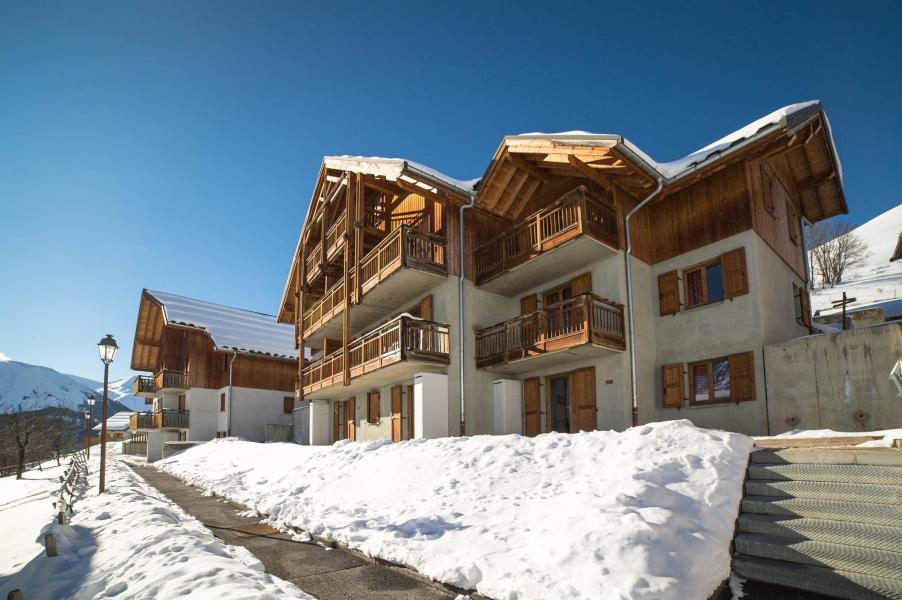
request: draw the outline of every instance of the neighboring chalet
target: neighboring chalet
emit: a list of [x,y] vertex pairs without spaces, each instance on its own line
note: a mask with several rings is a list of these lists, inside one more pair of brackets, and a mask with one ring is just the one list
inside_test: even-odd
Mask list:
[[[130,425],[131,417],[137,413],[131,411],[120,411],[111,416],[107,420],[107,441],[126,441],[131,437],[130,430]],[[92,427],[92,437],[100,438],[102,427],[102,422]]]
[[298,355],[293,346],[292,327],[278,324],[273,316],[224,306],[167,293],[144,290],[141,295],[131,362],[131,369],[152,374],[136,377],[134,395],[144,397],[153,410],[131,416],[131,432],[146,434],[148,460],[155,460],[162,456],[162,445],[168,441],[204,441],[233,434],[254,441],[264,441],[265,425],[270,424],[291,425],[291,414],[295,407],[295,384]]
[[[762,346],[807,334],[810,324],[803,226],[847,212],[838,161],[825,114],[818,101],[784,107],[676,163],[657,163],[622,136],[576,132],[506,136],[479,183],[459,181],[400,158],[326,157],[321,167],[280,306],[278,321],[294,325],[298,357],[309,351],[312,359],[302,369],[298,395],[310,402],[310,442],[327,443],[337,439],[407,438],[465,434],[623,429],[634,423],[685,417],[700,425],[757,434],[767,431]],[[631,210],[629,266],[625,219]],[[630,349],[630,312],[636,345]]]

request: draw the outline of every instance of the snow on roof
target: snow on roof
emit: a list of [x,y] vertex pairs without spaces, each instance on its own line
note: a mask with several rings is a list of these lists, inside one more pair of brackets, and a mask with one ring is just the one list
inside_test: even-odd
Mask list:
[[[782,107],[682,158],[668,162],[657,162],[628,139],[616,134],[575,131],[552,133],[528,133],[507,137],[514,138],[549,138],[561,143],[571,143],[575,145],[609,144],[613,141],[624,146],[664,179],[673,179],[685,173],[697,165],[708,160],[714,160],[724,151],[740,142],[754,137],[771,126],[785,126],[792,116],[805,110],[820,106],[820,101],[814,100]],[[836,159],[841,179],[841,168]],[[834,143],[830,134],[831,145]],[[829,123],[827,127],[829,134]]]
[[169,325],[186,326],[204,330],[211,338],[216,349],[252,354],[260,354],[274,357],[296,359],[297,351],[294,347],[294,330],[292,326],[278,323],[274,316],[242,309],[238,309],[164,292],[145,290],[149,295],[161,304],[165,323]]
[[[130,417],[137,413],[130,411],[121,411],[107,418],[107,431],[123,431],[129,429]],[[93,430],[100,431],[103,423],[101,423],[93,427]]]
[[381,176],[393,181],[400,177],[405,169],[418,172],[444,185],[458,190],[466,194],[472,193],[479,179],[461,180],[450,177],[436,170],[419,163],[400,158],[390,158],[341,155],[342,156],[324,156],[324,162],[327,168],[342,169],[350,169],[357,172]]

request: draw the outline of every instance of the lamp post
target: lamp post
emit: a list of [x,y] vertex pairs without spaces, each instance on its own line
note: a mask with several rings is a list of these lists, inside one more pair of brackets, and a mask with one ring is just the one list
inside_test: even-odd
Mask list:
[[118,348],[116,343],[111,334],[107,334],[98,344],[100,358],[104,365],[104,387],[102,405],[101,446],[99,488],[99,493],[103,493],[105,489],[105,470],[106,448],[108,405],[108,384],[109,366],[113,361]]
[[95,403],[95,396],[90,394],[86,400],[87,408],[85,415],[86,425],[85,440],[86,458],[90,458],[90,429],[92,422],[92,414],[93,406]]

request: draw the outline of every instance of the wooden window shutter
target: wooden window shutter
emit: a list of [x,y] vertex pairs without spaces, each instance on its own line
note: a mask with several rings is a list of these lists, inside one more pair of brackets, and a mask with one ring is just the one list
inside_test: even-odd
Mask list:
[[344,402],[345,408],[345,415],[346,425],[345,436],[352,441],[356,440],[356,400],[353,396]]
[[684,390],[683,363],[677,363],[662,366],[662,376],[664,392],[663,401],[664,408],[679,408],[683,406],[684,400]]
[[220,396],[220,412],[224,412],[226,409],[225,404],[225,397],[226,397],[225,393],[221,393]]
[[765,209],[772,215],[776,213],[774,198],[773,181],[763,164],[760,167],[760,180],[762,193],[762,197]]
[[731,400],[735,402],[746,401],[752,401],[756,399],[755,384],[754,352],[746,352],[744,353],[733,354],[729,356],[729,372],[731,391]]
[[679,294],[678,275],[677,271],[674,270],[658,276],[660,315],[662,316],[675,314],[679,312],[680,304]]
[[591,276],[591,272],[586,272],[572,279],[570,283],[573,297],[590,292],[592,288]]
[[520,305],[521,315],[524,315],[532,313],[538,310],[538,298],[537,294],[532,294],[525,296],[520,299]]
[[594,431],[596,427],[596,415],[597,409],[596,400],[595,367],[587,367],[573,372],[570,377],[570,430],[572,434],[580,431]]
[[530,437],[535,436],[541,433],[541,403],[540,380],[537,376],[523,380],[524,426],[524,435]]
[[723,270],[724,290],[724,298],[730,298],[745,294],[749,291],[746,265],[745,252],[744,248],[738,248],[722,255],[721,260]]
[[395,386],[391,388],[391,433],[393,442],[400,442],[402,438],[402,424],[401,420],[402,400],[402,386]]
[[380,405],[380,392],[369,392],[367,395],[367,421],[370,423],[376,423],[379,421]]
[[285,396],[283,399],[283,414],[291,414],[294,409],[294,397],[289,396]]
[[418,316],[422,319],[429,321],[433,321],[433,298],[431,294],[421,299],[419,306],[419,314]]
[[799,294],[801,313],[801,319],[803,324],[809,328],[812,327],[810,301],[810,296],[807,288],[803,286],[804,287],[799,288]]

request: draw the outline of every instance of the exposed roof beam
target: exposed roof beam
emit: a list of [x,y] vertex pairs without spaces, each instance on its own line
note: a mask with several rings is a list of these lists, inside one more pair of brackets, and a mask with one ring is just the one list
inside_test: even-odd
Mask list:
[[585,177],[601,186],[605,190],[610,192],[612,188],[612,185],[609,179],[599,173],[575,156],[571,155],[568,158],[568,162],[581,174]]
[[541,180],[541,181],[546,182],[550,181],[550,177],[547,176],[547,174],[537,167],[515,154],[509,154],[508,159],[518,168]]

